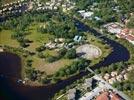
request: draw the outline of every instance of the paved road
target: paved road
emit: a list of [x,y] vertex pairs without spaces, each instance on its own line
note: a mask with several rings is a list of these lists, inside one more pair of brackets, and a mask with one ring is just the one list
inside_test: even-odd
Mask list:
[[107,82],[101,78],[100,77],[100,76],[96,74],[95,73],[94,71],[89,68],[87,68],[87,70],[95,74],[95,75],[94,77],[93,75],[93,78],[99,81],[100,83],[101,81],[101,85],[99,85],[103,87],[101,88],[111,89],[115,92],[117,93],[122,97],[124,98],[122,99],[129,100],[130,100],[130,98],[122,92],[118,90],[115,88],[114,88]]

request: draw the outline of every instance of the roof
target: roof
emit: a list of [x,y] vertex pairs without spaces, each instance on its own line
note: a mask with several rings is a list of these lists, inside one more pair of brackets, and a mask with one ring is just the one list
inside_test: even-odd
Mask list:
[[109,94],[108,92],[104,92],[100,94],[96,99],[97,100],[109,100],[109,96],[108,98]]
[[93,13],[93,12],[86,12],[81,15],[84,17],[89,17],[94,14]]
[[85,85],[89,86],[89,88],[92,84],[93,80],[92,78],[87,78],[89,79],[85,79]]
[[126,28],[122,30],[121,29],[121,34],[129,34],[129,30],[130,29]]
[[76,89],[70,89],[68,92],[68,99],[71,100],[75,100]]
[[102,93],[95,99],[98,100],[121,100],[121,98],[116,94],[112,92],[113,93],[109,93],[108,91],[106,91]]
[[132,41],[134,41],[134,36],[129,34],[129,35],[126,36],[126,39]]
[[112,93],[111,96],[111,100],[121,100],[119,96],[114,93]]

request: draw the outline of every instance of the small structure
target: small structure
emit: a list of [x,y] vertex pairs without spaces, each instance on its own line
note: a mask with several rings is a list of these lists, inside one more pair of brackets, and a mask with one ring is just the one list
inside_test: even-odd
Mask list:
[[87,89],[92,89],[93,78],[87,78],[88,79],[85,79],[84,87],[87,91]]
[[96,19],[94,20],[100,21],[101,19],[101,18],[97,16],[93,17]]
[[56,43],[55,43],[50,42],[46,44],[45,47],[51,49],[55,49],[56,47]]
[[80,36],[76,35],[73,40],[76,42],[80,42],[82,38],[82,36]]
[[109,78],[109,83],[112,84],[117,81],[116,78],[111,78],[110,80]]
[[123,80],[123,76],[121,75],[119,75],[116,77],[117,81],[121,82]]
[[123,76],[125,80],[128,80],[128,78],[127,74],[123,74],[125,75]]
[[107,73],[104,75],[104,79],[107,81],[110,77],[111,76]]
[[4,49],[0,47],[0,52],[4,52]]
[[75,89],[70,89],[68,92],[68,100],[75,100],[76,89],[74,88]]
[[86,18],[90,18],[94,13],[90,11],[86,12],[85,10],[81,10],[77,12],[80,13],[83,18],[86,19]]
[[115,71],[113,72],[111,72],[111,76],[114,77],[118,75],[119,74]]

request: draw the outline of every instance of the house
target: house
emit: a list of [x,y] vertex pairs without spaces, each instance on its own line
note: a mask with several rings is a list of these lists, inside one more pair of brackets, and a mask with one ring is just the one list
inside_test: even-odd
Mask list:
[[68,100],[75,100],[76,91],[75,87],[74,89],[70,89],[68,92]]
[[86,12],[82,14],[82,15],[84,19],[87,18],[91,17],[93,14],[93,12]]
[[109,78],[109,83],[112,84],[117,81],[116,78],[111,78],[110,80]]
[[98,96],[97,96],[96,100],[109,100],[109,96],[108,98],[109,94],[108,92],[104,92],[102,93]]
[[110,96],[111,100],[121,100],[121,99],[117,94],[113,93],[111,93]]
[[126,28],[122,30],[121,31],[121,32],[116,35],[118,38],[123,38],[127,40],[131,43],[134,44],[134,35],[131,34],[134,33],[134,29],[130,29]]
[[121,75],[119,75],[116,77],[117,81],[121,82],[123,80],[123,76]]
[[116,94],[113,92],[106,91],[102,92],[99,96],[97,96],[96,100],[121,100],[121,98]]
[[107,72],[104,76],[104,79],[107,80],[111,77],[110,76]]
[[111,76],[114,77],[118,75],[119,74],[115,71],[113,72],[111,72]]
[[94,14],[94,13],[90,11],[86,12],[85,10],[81,10],[79,11],[78,11],[84,19],[89,18]]
[[103,27],[107,29],[108,31],[108,32],[112,33],[116,33],[116,34],[120,33],[122,29],[121,25],[120,25],[117,23],[110,23],[103,26]]

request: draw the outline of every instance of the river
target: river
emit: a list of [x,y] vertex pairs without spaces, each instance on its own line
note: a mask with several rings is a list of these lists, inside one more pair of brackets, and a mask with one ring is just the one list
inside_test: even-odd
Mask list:
[[[88,74],[88,72],[81,72],[80,74],[63,81],[60,82],[56,84],[54,84],[47,86],[34,87],[30,86],[26,86],[21,84],[17,84],[16,81],[17,78],[20,78],[21,66],[21,62],[20,58],[16,55],[9,53],[0,53],[0,74],[2,74],[7,77],[0,76],[0,100],[50,100],[53,95],[58,91],[68,85],[69,85],[78,79],[79,79],[83,76]],[[113,63],[124,61],[128,61],[128,60],[130,57],[129,51],[122,45],[104,36],[99,38],[104,41],[113,48],[113,52],[102,61],[94,66],[95,67],[92,67],[93,70],[99,67],[100,67],[112,64]],[[87,32],[91,32],[97,37],[101,36],[101,33],[98,32],[92,28],[91,28],[87,26],[81,22],[77,20],[74,21],[77,23],[76,25],[79,31]],[[10,77],[11,76],[13,77]]]

